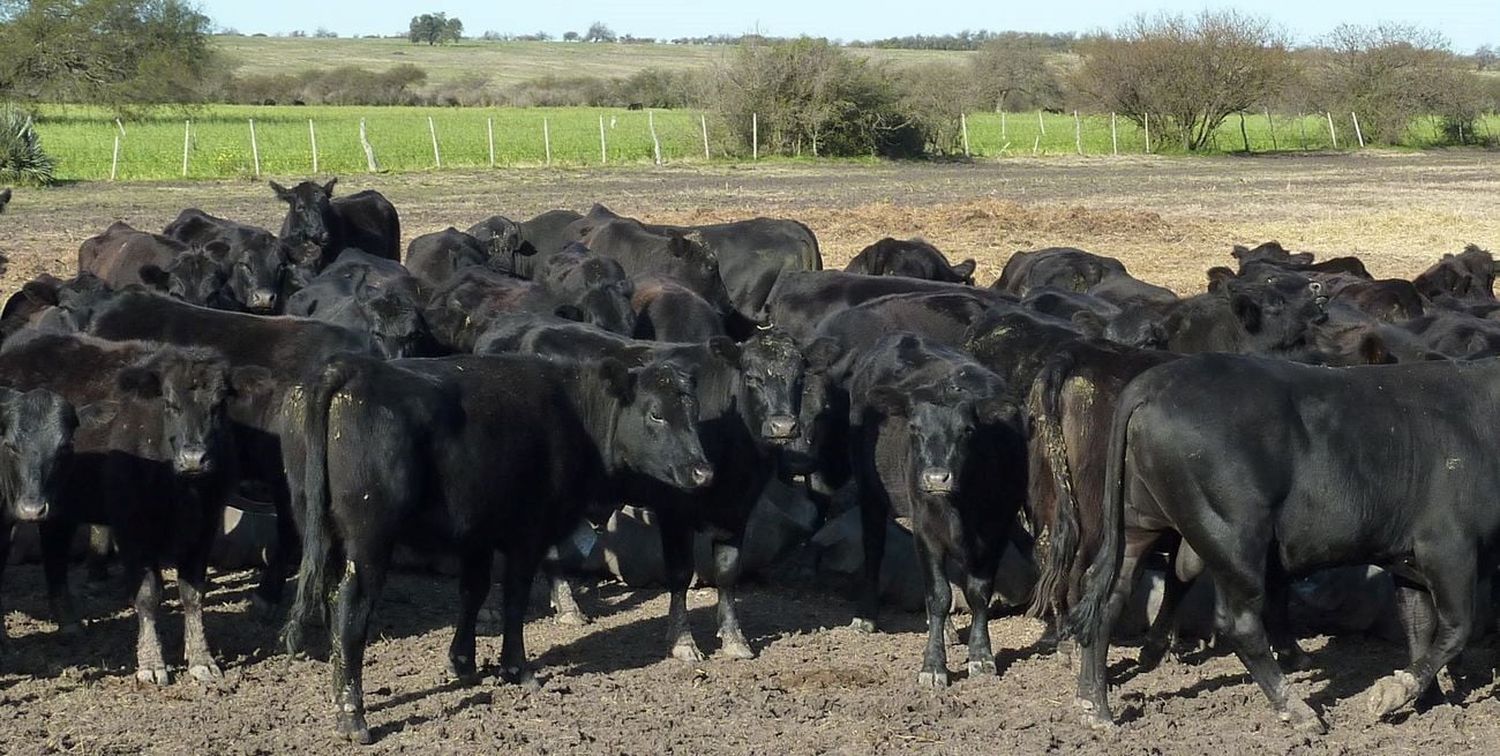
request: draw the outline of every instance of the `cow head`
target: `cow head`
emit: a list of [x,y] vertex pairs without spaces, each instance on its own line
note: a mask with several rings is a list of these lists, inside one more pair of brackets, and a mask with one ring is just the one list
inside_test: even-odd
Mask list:
[[869,391],[868,404],[888,419],[904,421],[909,439],[907,464],[908,477],[917,496],[946,497],[959,495],[972,464],[984,464],[983,454],[979,452],[983,438],[995,425],[1018,422],[1018,410],[1014,405],[995,394],[993,389],[967,385],[969,378],[961,374],[947,384],[921,387],[912,391],[890,386],[878,386]]
[[781,461],[785,470],[792,474],[809,474],[816,468],[818,445],[822,443],[825,414],[829,411],[833,379],[830,371],[843,352],[835,340],[825,337],[814,341],[802,351],[804,359],[797,408],[798,435],[783,445],[781,451]]
[[[117,378],[118,387],[129,399],[159,403],[161,422],[158,452],[169,459],[175,472],[190,477],[211,474],[228,461],[229,428],[226,416],[226,403],[233,391],[234,377],[226,360],[216,352],[204,349],[183,349],[164,348],[120,372]],[[264,371],[258,368],[245,368],[241,372]]]
[[722,278],[717,255],[703,241],[701,234],[694,232],[689,234],[669,237],[668,250],[674,261],[671,267],[670,274],[688,288],[701,296],[723,315],[727,315],[735,311],[734,307]]
[[597,365],[603,388],[618,405],[614,423],[615,430],[607,452],[613,455],[612,466],[635,471],[684,490],[699,490],[712,484],[715,473],[703,450],[697,431],[699,417],[694,376],[678,367],[662,360],[631,371],[617,360],[607,359]]
[[1271,351],[1298,347],[1306,343],[1309,326],[1326,322],[1328,300],[1321,282],[1310,280],[1299,274],[1287,271],[1245,283],[1229,282],[1223,287],[1234,315],[1251,339],[1254,351]]
[[428,333],[420,308],[406,296],[394,291],[384,291],[364,286],[356,296],[369,324],[369,329],[378,352],[387,360],[421,355]]
[[[496,215],[470,228],[467,233],[482,244],[490,260],[502,270],[515,271],[514,258],[524,250],[520,225],[505,217]],[[524,254],[534,253],[535,249],[527,247]]]
[[[177,255],[165,269],[150,265],[144,266],[140,273],[142,280],[148,285],[173,297],[196,305],[218,307],[229,303],[224,294],[228,278],[220,259],[212,252],[195,249]],[[213,242],[210,246],[224,246],[218,242]]]
[[332,195],[337,179],[333,178],[321,185],[311,181],[304,181],[289,190],[273,180],[270,185],[277,197],[289,206],[288,214],[284,220],[280,236],[287,243],[294,246],[309,244],[325,250],[333,240],[333,222]]
[[[745,405],[742,409],[751,429],[757,429],[762,441],[780,445],[793,441],[802,434],[798,408],[801,397],[800,390],[804,372],[804,357],[791,337],[780,329],[771,328],[759,331],[739,348],[738,364],[744,388]],[[711,344],[727,343],[728,339],[716,338]]]
[[274,238],[268,235],[255,238],[232,252],[226,247],[220,258],[228,272],[227,289],[232,298],[250,312],[267,315],[279,312],[282,304],[281,298],[284,281],[290,261],[283,245]]
[[634,284],[628,279],[604,282],[590,286],[576,305],[588,322],[610,332],[628,336],[634,333],[637,317],[636,313],[631,306],[631,300],[634,293]]
[[5,504],[4,521],[40,521],[55,513],[58,496],[68,466],[77,419],[70,404],[52,392],[39,389],[26,392],[0,388],[0,444],[0,492]]

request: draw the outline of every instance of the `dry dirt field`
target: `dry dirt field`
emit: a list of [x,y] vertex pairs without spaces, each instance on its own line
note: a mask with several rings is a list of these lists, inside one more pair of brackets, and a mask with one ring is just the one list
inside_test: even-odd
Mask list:
[[[600,585],[580,597],[596,624],[572,629],[539,618],[528,627],[529,652],[544,685],[535,695],[493,682],[460,689],[443,670],[457,593],[448,581],[423,574],[393,578],[376,616],[365,676],[376,753],[1167,753],[1493,753],[1500,748],[1500,707],[1488,682],[1449,695],[1449,702],[1382,722],[1366,715],[1361,693],[1404,660],[1404,648],[1365,638],[1308,638],[1316,668],[1291,678],[1332,726],[1327,736],[1308,738],[1279,725],[1237,659],[1216,651],[1198,652],[1137,677],[1127,672],[1134,648],[1115,651],[1117,731],[1093,732],[1074,723],[1071,673],[1035,647],[1041,626],[1022,617],[1002,617],[992,623],[1001,675],[993,679],[961,679],[944,692],[916,688],[923,620],[915,615],[889,615],[886,633],[864,638],[845,629],[852,607],[843,597],[798,580],[746,591],[742,616],[758,660],[665,661],[665,599],[659,592]],[[1458,252],[1466,242],[1500,248],[1500,161],[1494,153],[1463,153],[1170,160],[1020,160],[974,165],[769,165],[750,169],[457,173],[345,178],[344,191],[378,186],[398,205],[408,237],[501,212],[514,217],[601,200],[620,212],[676,223],[768,214],[798,217],[816,230],[832,268],[881,235],[922,235],[957,257],[976,257],[987,282],[1012,250],[1070,244],[1122,258],[1136,275],[1188,292],[1201,290],[1205,268],[1225,262],[1229,244],[1278,239],[1291,248],[1362,256],[1377,275],[1413,275],[1441,252]],[[247,618],[247,575],[218,575],[207,627],[227,674],[213,687],[180,680],[162,689],[137,689],[131,676],[135,622],[115,596],[98,593],[82,602],[90,623],[79,636],[58,636],[46,617],[38,568],[20,566],[6,575],[5,620],[11,639],[0,677],[0,753],[352,753],[331,737],[326,668],[321,661],[288,661],[272,652],[272,631]],[[275,227],[280,210],[263,184],[237,183],[83,185],[20,194],[0,222],[0,249],[12,259],[4,293],[39,271],[68,273],[79,241],[118,218],[156,230],[186,206]],[[701,646],[712,651],[712,590],[690,595]],[[171,605],[164,624],[169,653],[181,653],[181,623]],[[500,639],[481,638],[481,656],[494,664]]]

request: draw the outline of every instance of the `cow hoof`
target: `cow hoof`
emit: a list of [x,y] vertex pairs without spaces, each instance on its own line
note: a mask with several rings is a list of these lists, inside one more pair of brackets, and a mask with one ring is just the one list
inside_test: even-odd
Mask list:
[[747,660],[755,658],[755,653],[745,641],[741,640],[729,640],[724,642],[719,651],[720,655],[726,658],[736,660]]
[[164,686],[170,682],[170,678],[168,670],[164,668],[154,668],[138,669],[135,676],[137,683],[142,684]]
[[936,671],[920,671],[918,677],[918,686],[938,690],[945,688],[949,685],[949,672],[945,669]]
[[849,627],[861,633],[868,634],[873,634],[876,630],[876,626],[873,620],[862,618],[856,618],[851,623]]
[[705,660],[705,656],[691,640],[684,642],[680,642],[674,645],[671,652],[672,657],[678,660],[688,662],[700,662]]
[[1143,647],[1138,657],[1136,664],[1136,672],[1149,672],[1157,668],[1163,660],[1167,650],[1166,646],[1147,645]]
[[1404,670],[1399,670],[1393,674],[1377,681],[1369,690],[1367,708],[1370,713],[1378,717],[1382,717],[1395,711],[1414,699],[1419,691],[1415,677]]
[[1108,711],[1083,698],[1076,698],[1074,704],[1080,711],[1080,721],[1086,727],[1096,730],[1113,730],[1117,728]]
[[191,677],[198,682],[207,683],[222,679],[223,675],[222,671],[216,663],[212,662],[201,664],[194,664],[189,667],[188,672]]
[[349,714],[341,712],[338,717],[336,728],[339,735],[351,742],[362,745],[369,745],[373,740],[363,714]]
[[591,619],[579,611],[559,612],[555,617],[555,622],[560,625],[578,627],[582,627],[591,624]]
[[474,660],[465,658],[449,658],[449,672],[462,686],[473,686],[479,682],[479,677]]
[[1278,654],[1278,661],[1283,670],[1288,672],[1297,671],[1305,671],[1312,668],[1312,661],[1311,657],[1299,648],[1294,651],[1290,651],[1282,654]]
[[985,659],[983,660],[970,660],[967,664],[967,670],[970,678],[975,678],[983,676],[993,676],[997,675],[997,666],[993,659]]

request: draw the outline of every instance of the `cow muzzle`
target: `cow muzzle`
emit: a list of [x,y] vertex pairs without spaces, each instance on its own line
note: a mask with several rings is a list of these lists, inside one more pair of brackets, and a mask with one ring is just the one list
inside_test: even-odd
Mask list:
[[47,519],[50,512],[50,507],[48,501],[29,497],[24,497],[17,500],[15,506],[15,516],[18,521],[27,522],[37,522]]
[[276,297],[275,292],[269,289],[256,289],[249,295],[249,300],[246,304],[250,310],[260,312],[270,312],[274,310]]
[[175,472],[185,475],[202,475],[211,471],[211,462],[206,449],[202,447],[187,447],[178,451],[174,458],[173,464]]
[[920,477],[920,485],[923,492],[930,494],[949,494],[954,491],[956,482],[952,473],[948,468],[929,467],[922,471]]
[[761,430],[762,436],[772,441],[787,441],[795,438],[799,435],[800,429],[799,424],[796,418],[788,415],[776,415],[766,419]]
[[681,481],[687,489],[700,489],[708,487],[714,481],[714,472],[711,466],[704,464],[697,464],[684,467],[680,473]]

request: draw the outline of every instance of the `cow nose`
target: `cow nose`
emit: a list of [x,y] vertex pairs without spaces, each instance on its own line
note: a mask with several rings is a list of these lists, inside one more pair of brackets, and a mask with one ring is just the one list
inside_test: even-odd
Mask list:
[[274,292],[268,289],[256,289],[252,293],[248,304],[251,309],[268,311],[274,308],[275,296]]
[[188,474],[201,473],[206,471],[208,466],[208,456],[205,448],[199,447],[187,447],[178,451],[174,466],[179,473]]
[[704,488],[711,484],[714,478],[714,471],[709,465],[703,464],[698,464],[690,467],[688,473],[688,477],[693,486],[697,488]]
[[770,439],[781,440],[791,439],[798,435],[800,428],[796,418],[788,415],[778,415],[767,418],[761,434]]
[[950,493],[953,489],[953,479],[951,471],[946,468],[929,467],[923,470],[921,474],[921,485],[923,490],[928,493]]
[[16,515],[18,520],[28,522],[35,522],[45,520],[49,513],[49,506],[46,501],[30,498],[24,498],[17,501],[16,506]]

